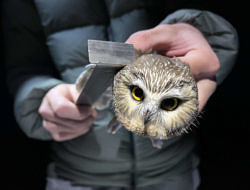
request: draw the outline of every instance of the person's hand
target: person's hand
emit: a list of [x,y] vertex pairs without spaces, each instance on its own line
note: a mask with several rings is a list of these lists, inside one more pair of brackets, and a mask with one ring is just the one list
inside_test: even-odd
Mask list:
[[195,28],[188,24],[181,23],[177,24],[170,25],[162,24],[164,25],[159,25],[154,28],[137,32],[131,35],[126,42],[134,45],[135,49],[137,49],[143,52],[148,53],[152,51],[156,51],[157,53],[171,57],[175,56],[176,57],[189,64],[192,72],[197,81],[197,83],[199,94],[199,111],[201,111],[205,105],[211,95],[212,95],[216,88],[215,74],[219,70],[220,64],[218,59],[216,55],[206,40],[200,32]]
[[55,141],[62,141],[69,140],[84,134],[90,130],[91,125],[97,117],[97,112],[89,106],[78,106],[74,103],[78,97],[78,93],[75,88],[75,85],[71,84],[61,84],[56,86],[47,92],[43,99],[39,109],[39,112],[43,119],[43,126],[46,130],[50,132],[52,136]]
[[204,78],[209,78],[215,75],[215,74],[219,69],[220,65],[217,57],[208,43],[201,33],[195,28],[188,24],[181,23],[177,24],[169,25],[165,24],[159,25],[154,28],[137,32],[131,35],[126,42],[134,45],[135,49],[139,49],[143,52],[148,52],[155,51],[160,54],[172,57],[174,56],[189,64],[191,68],[193,74],[197,80]]

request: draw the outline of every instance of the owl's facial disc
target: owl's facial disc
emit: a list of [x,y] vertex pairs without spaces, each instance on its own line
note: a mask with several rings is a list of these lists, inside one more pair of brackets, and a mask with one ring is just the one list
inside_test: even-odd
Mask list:
[[188,65],[177,60],[158,55],[153,55],[149,54],[141,56],[134,62],[126,66],[116,74],[114,81],[113,92],[113,105],[116,116],[125,128],[139,135],[162,139],[166,139],[185,133],[189,129],[189,125],[193,122],[198,113],[198,91],[196,83],[193,77],[189,66]]

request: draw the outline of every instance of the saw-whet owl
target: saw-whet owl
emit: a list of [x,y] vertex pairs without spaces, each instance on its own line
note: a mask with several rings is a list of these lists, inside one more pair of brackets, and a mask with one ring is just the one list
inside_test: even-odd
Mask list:
[[146,54],[139,57],[132,63],[127,65],[115,75],[113,86],[113,106],[115,114],[117,118],[125,128],[139,135],[150,137],[154,139],[167,139],[188,132],[190,126],[197,116],[198,114],[198,91],[197,86],[189,65],[176,58],[171,58],[155,54]]
[[[114,134],[119,128],[123,126],[127,129],[139,135],[149,137],[152,141],[154,147],[161,148],[162,144],[162,140],[186,133],[189,131],[191,125],[198,115],[198,91],[196,82],[191,72],[189,65],[181,61],[177,58],[171,58],[155,54],[147,54],[141,55],[141,52],[136,52],[138,57],[134,62],[126,65],[115,74],[112,89],[110,87],[101,95],[97,101],[93,103],[92,107],[98,110],[106,109],[112,100],[115,116],[110,122],[107,127],[109,132]],[[82,91],[96,66],[92,64],[77,78],[76,85],[78,92]]]

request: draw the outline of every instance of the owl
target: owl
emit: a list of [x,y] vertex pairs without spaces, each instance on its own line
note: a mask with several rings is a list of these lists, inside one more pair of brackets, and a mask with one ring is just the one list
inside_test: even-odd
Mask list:
[[113,86],[113,107],[116,117],[125,128],[139,135],[150,137],[152,139],[164,140],[188,132],[190,126],[198,115],[198,91],[197,86],[189,65],[176,58],[168,58],[168,57],[155,54],[145,54],[136,59],[134,62],[126,66],[115,75]]
[[[114,48],[108,51],[104,48],[100,49],[101,46],[91,46],[93,51],[89,51],[89,53],[94,52],[92,58],[102,59],[104,63],[96,64],[89,64],[77,80],[76,85],[77,89],[81,93],[78,99],[81,104],[86,104],[88,97],[92,97],[97,95],[96,90],[104,90],[112,77],[113,83],[112,88],[107,88],[105,92],[95,102],[91,103],[92,107],[98,110],[106,109],[112,103],[115,116],[110,122],[107,127],[109,132],[114,134],[119,128],[123,126],[130,131],[141,136],[149,137],[152,141],[154,147],[161,148],[163,140],[186,133],[190,130],[190,127],[198,115],[198,91],[196,82],[191,72],[189,65],[176,58],[171,58],[156,54],[142,54],[136,51],[136,59],[126,64],[104,64],[113,60],[122,60],[116,57],[109,60],[110,55],[119,55],[121,54],[113,51],[121,51]],[[98,82],[104,84],[98,89],[94,88]],[[110,43],[111,42],[98,42],[99,45]],[[119,48],[125,45],[118,44]],[[89,93],[87,98],[84,92]],[[126,48],[125,54],[129,53]],[[110,46],[114,46],[112,41]],[[95,40],[93,44],[97,43]]]

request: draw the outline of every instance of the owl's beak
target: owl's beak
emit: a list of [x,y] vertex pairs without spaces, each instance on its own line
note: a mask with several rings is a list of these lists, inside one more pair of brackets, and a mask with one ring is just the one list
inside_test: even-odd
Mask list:
[[148,109],[146,113],[145,112],[144,122],[144,126],[146,126],[150,121],[152,117],[153,114],[155,114],[150,111]]
[[148,124],[150,120],[150,118],[149,117],[145,117],[144,120],[144,126]]

